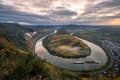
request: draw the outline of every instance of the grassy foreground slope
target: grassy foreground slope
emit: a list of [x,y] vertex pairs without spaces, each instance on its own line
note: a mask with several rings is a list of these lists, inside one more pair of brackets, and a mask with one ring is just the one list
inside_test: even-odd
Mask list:
[[9,42],[5,39],[0,37],[0,65],[0,80],[27,80],[31,79],[33,80],[37,80],[42,78],[43,79],[55,80],[57,79],[59,80],[64,79],[71,78],[75,80],[79,80],[78,76],[74,73],[67,71],[62,70],[51,65],[47,63],[43,60],[42,60],[35,55],[34,55],[30,52],[28,52],[18,49],[17,48],[13,46],[13,44]]
[[[6,24],[2,24],[2,26],[0,26],[0,57],[0,80],[39,80],[43,79],[54,80],[63,80],[61,79],[68,80],[66,79],[78,80],[80,79],[75,73],[55,67],[50,64],[45,62],[45,60],[43,60],[38,57],[34,54],[30,52],[32,50],[25,50],[15,45],[17,40],[19,40],[23,41],[21,37],[20,39],[20,36],[14,36],[15,35],[19,35],[15,31],[16,28],[19,28],[19,30],[24,31],[26,29],[26,31],[24,32],[28,32],[29,31],[25,28],[25,29],[21,29],[23,28],[19,26],[14,27],[15,25],[14,24]],[[5,28],[6,27],[12,29],[10,30]],[[13,27],[11,27],[8,26],[13,25],[14,25]],[[7,34],[7,33],[11,31],[11,33]],[[14,40],[12,36],[16,39]],[[19,42],[19,41],[17,43],[21,44]],[[19,32],[22,34],[24,33]],[[27,47],[29,47],[28,44]],[[3,25],[4,25],[4,29],[3,26]],[[24,37],[23,35],[22,37]],[[42,29],[41,30],[42,32]],[[12,40],[14,41],[11,41]]]
[[85,57],[89,55],[90,55],[90,50],[88,46],[80,40],[71,35],[64,32],[62,31],[64,30],[61,30],[59,31],[55,34],[51,36],[49,36],[43,40],[43,44],[45,48],[47,48],[50,53],[57,56],[68,58],[74,58]]

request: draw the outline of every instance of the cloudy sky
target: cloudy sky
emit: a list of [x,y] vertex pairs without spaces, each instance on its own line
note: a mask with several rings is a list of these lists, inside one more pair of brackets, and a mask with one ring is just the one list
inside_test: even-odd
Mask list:
[[0,22],[13,22],[23,24],[33,24],[38,25],[38,24],[42,25],[57,24],[72,24],[97,25],[120,25],[120,0],[0,0]]

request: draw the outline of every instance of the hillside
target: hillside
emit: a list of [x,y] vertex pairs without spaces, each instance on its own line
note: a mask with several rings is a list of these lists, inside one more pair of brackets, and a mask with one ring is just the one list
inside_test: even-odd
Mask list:
[[1,36],[5,38],[9,41],[11,42],[17,47],[24,50],[31,50],[33,45],[34,38],[38,36],[41,37],[51,32],[52,30],[51,29],[53,28],[48,28],[43,26],[39,27],[41,26],[31,26],[33,25],[29,26],[25,25],[21,25],[13,23],[12,24],[10,23],[0,23],[0,36]]
[[[21,35],[22,34],[27,33],[29,28],[24,28],[20,25],[21,27],[17,27],[16,25],[17,24],[3,24],[3,22],[1,27],[0,25],[0,29],[0,61],[0,80],[35,80],[46,79],[53,80],[70,79],[70,78],[75,80],[79,80],[79,77],[74,73],[70,71],[61,69],[53,66],[53,65],[50,64],[45,62],[46,61],[41,59],[31,52],[30,52],[31,50],[24,49],[23,50],[24,46],[18,45],[19,47],[18,47],[14,44],[16,44],[16,41],[21,40],[23,42],[24,40],[19,37],[17,33],[17,30],[14,29],[18,29],[18,33],[19,31]],[[38,30],[42,32],[41,33],[40,35],[39,33],[39,37],[41,36],[42,38],[42,35],[45,34],[44,32],[48,31],[51,29],[47,28],[47,31],[45,27]],[[9,25],[13,25],[11,26],[9,28]],[[18,41],[17,43],[20,44]],[[27,44],[26,46],[29,47]],[[44,30],[43,34],[42,33]],[[26,35],[22,36],[23,37]],[[21,47],[22,47],[23,48],[19,48]],[[15,25],[16,27],[14,27]],[[3,26],[4,25],[4,28]],[[7,29],[8,28],[10,29]],[[23,32],[25,33],[22,33]],[[8,33],[10,34],[7,34]],[[15,41],[12,41],[13,40]]]

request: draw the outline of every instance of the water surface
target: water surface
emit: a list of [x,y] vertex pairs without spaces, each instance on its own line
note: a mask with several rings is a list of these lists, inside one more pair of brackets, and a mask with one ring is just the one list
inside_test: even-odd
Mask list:
[[[72,70],[87,70],[99,68],[104,65],[107,61],[107,57],[105,52],[104,52],[102,48],[101,48],[97,45],[93,44],[93,43],[83,39],[76,37],[77,38],[81,40],[86,44],[88,45],[91,50],[91,55],[84,58],[72,59],[74,58],[64,58],[52,55],[44,48],[42,44],[42,40],[47,36],[49,35],[47,35],[45,36],[44,37],[39,39],[36,43],[35,48],[35,52],[37,55],[39,57],[46,60],[48,62],[49,62],[54,65],[58,67],[59,67]],[[80,60],[84,61],[89,60],[97,60],[102,62],[98,64],[96,64],[92,63],[94,64],[74,64],[75,61],[79,61]]]

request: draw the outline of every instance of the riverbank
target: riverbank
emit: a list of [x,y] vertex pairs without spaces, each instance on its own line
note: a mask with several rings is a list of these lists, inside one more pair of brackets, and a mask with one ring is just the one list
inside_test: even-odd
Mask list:
[[[90,70],[97,69],[104,65],[107,61],[107,58],[104,51],[98,46],[88,41],[81,39],[82,41],[90,47],[91,51],[91,55],[86,57],[87,58],[82,58],[76,59],[72,58],[64,58],[52,55],[47,51],[48,50],[43,47],[43,43],[42,42],[45,37],[43,38],[38,40],[36,46],[36,48],[35,47],[36,51],[36,54],[43,59],[45,59],[47,63],[48,62],[49,62],[55,66],[62,68],[71,70],[75,71]],[[88,64],[87,65],[85,64],[80,65],[82,64],[73,64],[76,60],[80,61],[79,60],[87,61],[85,60],[94,60],[92,59],[101,61],[101,63],[99,64]],[[37,47],[38,46],[39,44],[39,47]],[[90,66],[88,67],[85,66]]]
[[[94,71],[94,75],[95,73],[102,73],[105,72],[107,70],[111,69],[113,65],[113,57],[112,57],[112,53],[109,50],[102,45],[99,40],[95,39],[95,37],[87,38],[87,36],[86,37],[83,37],[83,36],[78,36],[77,34],[76,36],[78,36],[78,37],[85,39],[99,46],[104,50],[107,56],[107,63],[101,67],[97,69],[94,69],[94,70],[90,70],[90,73],[91,71],[93,72]],[[74,34],[75,35],[75,34]]]

